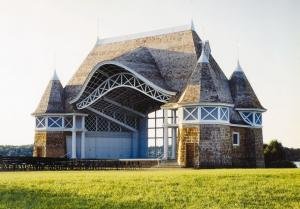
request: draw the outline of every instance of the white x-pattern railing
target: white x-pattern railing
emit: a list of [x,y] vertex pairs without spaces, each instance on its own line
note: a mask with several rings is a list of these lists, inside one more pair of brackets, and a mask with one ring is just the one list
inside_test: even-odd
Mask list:
[[220,108],[220,119],[223,120],[227,121],[229,117],[229,109],[227,108]]
[[188,108],[184,108],[184,120],[197,120],[198,118],[198,107],[193,107]]
[[195,106],[193,107],[183,107],[183,121],[188,122],[213,122],[215,121],[219,123],[229,123],[229,109],[228,107],[220,106]]
[[61,127],[63,126],[62,121],[62,117],[49,117],[48,120],[48,126],[51,127]]
[[218,107],[206,107],[208,108],[202,107],[201,110],[201,119],[204,120],[218,120]]
[[108,78],[103,82],[88,96],[82,100],[78,103],[76,105],[78,109],[83,109],[89,106],[94,103],[99,99],[112,90],[117,88],[124,87],[132,88],[144,94],[157,101],[165,103],[170,99],[171,95],[167,94],[156,89],[150,86],[132,74],[128,73],[118,73]]
[[248,124],[252,126],[261,126],[262,124],[262,114],[260,112],[246,111],[248,112],[244,111],[239,111],[240,114],[243,120]]
[[46,122],[45,117],[36,117],[36,127],[38,128],[42,128],[46,126]]

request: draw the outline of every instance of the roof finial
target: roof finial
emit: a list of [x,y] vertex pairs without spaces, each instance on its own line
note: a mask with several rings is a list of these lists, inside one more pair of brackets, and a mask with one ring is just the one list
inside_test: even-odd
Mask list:
[[99,33],[100,29],[100,25],[99,27],[100,22],[99,21],[99,17],[97,17],[97,38],[96,45],[99,45],[100,43],[100,31]]
[[240,44],[238,40],[237,42],[237,67],[236,65],[235,71],[239,71],[242,72],[243,70],[240,64],[239,59],[239,52]]
[[56,69],[54,69],[54,72],[51,80],[59,80],[58,75],[57,77]]
[[209,61],[208,57],[210,52],[209,45],[208,41],[204,41],[206,42],[202,42],[202,51],[200,56],[198,60],[198,63],[209,63]]
[[59,80],[59,79],[56,72],[56,52],[54,52],[53,59],[54,64],[53,62],[54,66],[54,70],[53,75],[51,79],[52,80]]
[[237,61],[237,65],[235,69],[235,71],[242,72],[243,72],[243,70],[240,64],[239,59]]
[[191,30],[194,31],[195,31],[195,28],[193,18],[191,20]]

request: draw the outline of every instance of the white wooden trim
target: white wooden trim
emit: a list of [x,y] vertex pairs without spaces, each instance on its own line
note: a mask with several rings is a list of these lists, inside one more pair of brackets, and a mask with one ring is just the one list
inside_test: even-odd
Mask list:
[[235,110],[240,111],[245,111],[254,112],[252,111],[257,112],[266,112],[267,110],[266,109],[254,108],[235,108]]
[[[232,142],[233,146],[240,146],[240,133],[238,132],[232,132]],[[237,135],[237,139],[238,143],[236,144],[233,143],[234,135]]]

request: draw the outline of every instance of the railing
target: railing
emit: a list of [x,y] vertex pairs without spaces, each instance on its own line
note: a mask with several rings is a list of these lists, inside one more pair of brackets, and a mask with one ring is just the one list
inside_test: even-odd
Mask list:
[[105,170],[134,169],[149,168],[157,165],[156,159],[129,159],[123,160],[117,159],[113,160],[109,159],[91,159],[79,160],[63,158],[49,158],[27,157],[0,157],[0,171],[31,171],[54,170]]

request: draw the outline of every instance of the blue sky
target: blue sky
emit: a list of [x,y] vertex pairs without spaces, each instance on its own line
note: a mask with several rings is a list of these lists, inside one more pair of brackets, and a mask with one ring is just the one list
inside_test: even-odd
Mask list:
[[[97,34],[97,17],[100,21],[99,34],[104,38],[188,24],[193,17],[196,29],[200,36],[210,41],[213,55],[225,73],[229,77],[235,67],[237,59],[237,46],[239,42],[239,56],[242,67],[262,103],[268,110],[264,115],[264,141],[267,142],[271,139],[278,139],[286,146],[300,147],[300,138],[298,132],[300,125],[300,95],[299,91],[300,65],[300,1],[294,0],[228,0],[224,1],[210,0],[126,0],[122,1],[78,0],[29,0],[25,1],[7,0],[0,0],[0,89],[1,101],[0,105],[1,115],[0,119],[1,133],[0,144],[26,144],[33,143],[34,127],[34,119],[30,114],[35,109],[46,86],[53,73],[54,65],[64,86],[66,84],[88,53],[94,46]],[[56,57],[56,64],[54,64],[54,53]]]

